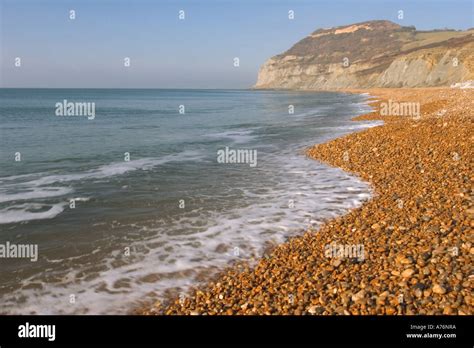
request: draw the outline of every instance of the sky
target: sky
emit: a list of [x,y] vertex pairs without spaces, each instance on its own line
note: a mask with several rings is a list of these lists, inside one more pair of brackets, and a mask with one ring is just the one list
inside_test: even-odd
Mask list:
[[[270,57],[285,51],[314,30],[376,19],[387,19],[402,25],[414,25],[421,30],[447,28],[462,30],[474,27],[474,0],[208,0],[0,0],[0,87],[86,88],[249,88],[255,83],[259,67]],[[185,10],[185,20],[179,20],[179,10]],[[399,9],[405,11],[402,21],[397,18]],[[294,10],[294,20],[288,18],[288,10]],[[234,57],[239,57],[239,67],[234,66]],[[75,10],[75,19],[70,19],[70,10]],[[16,58],[21,58],[21,66],[15,66]],[[130,58],[130,66],[124,66],[125,58]]]

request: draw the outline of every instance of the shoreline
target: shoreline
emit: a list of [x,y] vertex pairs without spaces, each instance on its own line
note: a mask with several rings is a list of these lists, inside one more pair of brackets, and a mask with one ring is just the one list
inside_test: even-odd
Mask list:
[[473,131],[472,115],[473,91],[447,88],[387,89],[344,90],[349,93],[369,94],[368,104],[373,107],[387,101],[418,103],[421,107],[421,118],[391,115],[380,116],[380,108],[351,120],[384,120],[383,125],[352,133],[308,149],[306,153],[309,157],[357,176],[372,186],[374,194],[370,200],[344,215],[328,221],[316,231],[308,231],[277,246],[267,258],[262,258],[255,267],[250,268],[244,264],[231,266],[205,287],[197,289],[188,296],[162,307],[160,303],[138,310],[139,314],[335,314],[472,314],[472,304],[470,274],[474,249],[468,235],[473,226],[470,178],[473,169],[469,159],[474,158],[471,143]]

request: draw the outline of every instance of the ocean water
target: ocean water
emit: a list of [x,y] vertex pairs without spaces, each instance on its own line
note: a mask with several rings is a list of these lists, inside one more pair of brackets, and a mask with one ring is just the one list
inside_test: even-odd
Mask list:
[[[364,96],[339,93],[227,90],[0,89],[0,243],[33,244],[38,246],[38,260],[11,258],[0,258],[0,313],[74,314],[125,313],[148,301],[184,293],[191,287],[205,281],[225,266],[240,260],[254,261],[269,247],[359,205],[371,195],[367,184],[337,168],[332,168],[305,157],[304,150],[310,145],[377,124],[372,122],[354,123],[349,118],[368,111]],[[85,116],[57,116],[56,104],[65,101],[95,103],[95,118]],[[256,154],[257,163],[218,163],[218,151],[227,148],[231,150],[248,150]],[[294,105],[294,113],[288,113],[289,105]],[[75,207],[69,205],[73,198]]]

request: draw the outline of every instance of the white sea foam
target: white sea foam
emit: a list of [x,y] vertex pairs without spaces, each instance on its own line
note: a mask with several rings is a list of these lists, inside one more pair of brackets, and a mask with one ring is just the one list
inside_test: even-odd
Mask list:
[[369,128],[371,128],[383,125],[385,123],[382,121],[371,121],[367,122],[362,122],[364,123],[355,122],[352,124],[342,126],[330,127],[322,127],[319,129],[337,130],[348,131],[352,131],[363,130]]
[[[115,176],[138,170],[148,170],[165,163],[176,161],[195,160],[202,157],[197,151],[186,151],[181,153],[164,156],[160,158],[144,158],[130,161],[116,162],[101,166],[81,173],[48,175],[40,176],[33,174],[2,178],[4,181],[16,181],[8,184],[3,184],[0,190],[0,203],[16,201],[31,201],[37,199],[60,197],[70,194],[74,191],[74,182],[79,181],[95,179],[101,179]],[[43,209],[49,208],[48,210],[40,212],[33,212],[30,210],[39,206],[32,203],[10,206],[4,209],[0,210],[0,224],[4,224],[11,223],[34,220],[49,219],[56,217],[63,211],[66,204],[64,197],[59,201],[51,204],[41,203]],[[23,181],[17,179],[30,179],[33,177],[36,179]],[[61,184],[66,184],[69,186],[57,186]]]
[[47,188],[39,187],[32,187],[22,192],[7,194],[7,193],[0,191],[0,203],[12,201],[29,200],[39,198],[47,198],[61,196],[71,193],[73,191],[71,188],[63,187],[45,187]]
[[46,174],[42,172],[39,173],[33,173],[29,174],[15,175],[4,177],[0,177],[0,182],[10,181],[27,178],[36,177]]
[[[44,219],[50,219],[58,215],[63,211],[66,204],[62,203],[51,205],[45,205],[34,203],[26,203],[8,207],[8,208],[0,210],[0,224],[4,224]],[[40,210],[45,208],[49,208],[46,211]]]
[[44,176],[35,180],[29,181],[21,184],[28,186],[39,186],[83,180],[100,179],[124,174],[128,172],[139,170],[148,170],[159,165],[173,161],[180,161],[200,158],[196,151],[188,151],[179,154],[175,154],[164,156],[160,158],[143,158],[135,160],[116,162],[101,166],[95,169],[94,169],[80,173],[51,175]]

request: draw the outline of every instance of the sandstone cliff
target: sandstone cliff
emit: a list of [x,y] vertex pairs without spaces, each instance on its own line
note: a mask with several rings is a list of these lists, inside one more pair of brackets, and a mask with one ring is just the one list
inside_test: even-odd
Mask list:
[[371,21],[329,29],[319,29],[297,43],[287,51],[268,60],[260,69],[255,88],[327,89],[350,88],[450,86],[456,83],[474,81],[474,29],[463,31],[448,30],[418,31],[413,27],[403,27],[389,21]]

